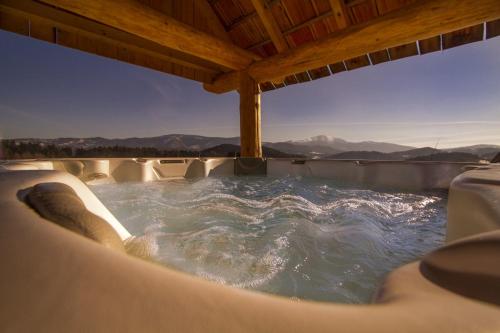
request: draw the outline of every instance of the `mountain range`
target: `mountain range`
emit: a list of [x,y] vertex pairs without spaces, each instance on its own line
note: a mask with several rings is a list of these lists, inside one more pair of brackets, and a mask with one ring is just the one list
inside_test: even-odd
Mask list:
[[[184,150],[199,151],[223,144],[239,145],[240,141],[239,137],[209,137],[196,135],[176,134],[170,134],[161,136],[136,138],[138,137],[127,138],[111,139],[99,137],[83,138],[60,138],[50,139],[30,138],[14,139],[19,142],[43,143],[47,145],[51,144],[60,147],[65,147],[89,149],[89,148],[117,146],[133,148],[142,147],[149,147],[161,150]],[[381,142],[366,141],[360,142],[349,142],[343,139],[330,137],[323,135],[319,135],[306,140],[278,142],[264,142],[263,145],[272,148],[291,153],[300,153],[308,155],[314,155],[335,154],[343,151],[358,150],[373,150],[388,153],[411,149],[413,147]]]
[[500,151],[500,147],[484,149],[479,152],[470,147],[464,147],[460,150],[450,151],[436,149],[428,147],[390,153],[385,153],[374,151],[352,151],[344,152],[324,157],[331,159],[343,159],[356,160],[360,159],[367,160],[397,160],[430,161],[444,161],[467,162],[477,162],[481,160],[491,160]]
[[[269,151],[277,151],[296,156],[347,159],[382,159],[389,160],[408,159],[440,153],[464,153],[476,155],[482,158],[490,158],[500,151],[500,145],[476,145],[449,149],[419,148],[384,142],[367,141],[357,142],[351,142],[338,138],[323,135],[319,135],[304,140],[275,142],[264,142],[263,146],[270,149]],[[239,145],[239,137],[209,137],[196,135],[176,134],[170,134],[154,137],[109,139],[100,137],[84,138],[65,138],[45,139],[33,138],[13,139],[17,142],[36,143],[44,145],[54,145],[60,148],[90,149],[98,147],[111,147],[116,146],[132,148],[149,147],[164,151],[206,151],[218,146],[223,146],[212,151],[227,151]]]

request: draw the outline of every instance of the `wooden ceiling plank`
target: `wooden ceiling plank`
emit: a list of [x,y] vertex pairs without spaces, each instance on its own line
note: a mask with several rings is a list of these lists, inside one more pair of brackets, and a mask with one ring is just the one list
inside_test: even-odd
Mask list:
[[361,56],[352,58],[344,61],[345,64],[347,68],[347,70],[352,70],[371,65],[370,64],[370,60],[369,60],[367,55],[363,55]]
[[394,47],[388,49],[391,61],[392,60],[396,60],[401,59],[407,57],[418,55],[418,50],[417,46],[415,42],[411,42],[413,43],[410,43]]
[[359,4],[350,6],[349,9],[349,15],[352,24],[359,24],[373,19],[378,16],[378,14],[371,1],[365,1]]
[[38,1],[64,10],[129,33],[151,41],[166,47],[210,61],[235,70],[241,70],[260,57],[232,44],[221,40],[178,21],[164,14],[133,0],[88,0],[84,1],[62,0],[40,0]]
[[259,87],[262,92],[273,90],[275,89],[272,83],[270,82],[264,82],[259,84]]
[[311,81],[311,79],[308,73],[306,72],[302,72],[300,73],[296,73],[295,76],[300,83],[305,82]]
[[272,14],[268,8],[266,8],[263,0],[251,0],[252,3],[259,17],[272,41],[279,54],[289,49],[289,47],[279,27],[273,17]]
[[329,0],[335,20],[339,29],[343,29],[347,27],[349,25],[349,21],[344,1],[342,0]]
[[[309,28],[315,40],[318,39],[318,30],[316,26],[317,25],[310,25]],[[309,4],[310,3],[315,15],[313,16],[315,17],[319,16],[319,13],[316,5],[314,0],[309,0]]]
[[420,53],[421,55],[433,52],[440,51],[441,49],[441,36],[440,35],[426,39],[418,41],[419,45]]
[[[296,48],[254,63],[246,70],[257,82],[270,80],[280,77],[352,58],[358,57],[382,49],[389,48],[446,33],[500,18],[500,6],[498,0],[423,0],[376,18],[371,21],[349,27],[319,40],[304,44]],[[228,75],[222,75],[210,86],[211,91],[225,92],[217,87]]]
[[[294,32],[299,30],[305,27],[307,27],[315,23],[331,17],[334,13],[330,11],[317,16],[310,19],[283,32],[283,36],[288,36]],[[252,50],[271,42],[271,41],[272,40],[268,39],[253,45],[248,48],[248,50]]]
[[296,84],[299,83],[299,82],[295,75],[290,75],[286,77],[285,78],[284,82],[285,82],[287,86],[290,85]]
[[447,49],[466,44],[483,40],[483,33],[484,25],[482,24],[477,25],[458,30],[449,33],[443,34],[443,38],[442,45],[443,49]]
[[281,83],[279,82],[275,82],[277,83],[273,83],[275,88],[278,89],[282,88],[286,86],[285,84],[281,82]]
[[332,74],[334,74],[346,71],[347,69],[343,61],[339,62],[332,64],[329,65],[330,70]]
[[486,34],[486,38],[489,39],[498,36],[500,36],[500,19],[498,20],[487,22],[486,27],[487,32]]
[[[228,24],[226,31],[230,31],[237,27],[238,26],[258,16],[258,13],[255,11],[242,16],[241,16]],[[280,0],[275,0],[277,1],[271,1],[264,4],[267,10],[271,11],[271,8],[280,3]]]
[[374,65],[390,61],[390,58],[387,50],[385,49],[380,51],[370,53],[369,56],[371,60],[372,65]]
[[241,16],[230,23],[228,27],[227,26],[226,31],[230,31],[235,29],[237,27],[247,22],[253,18],[258,17],[257,12],[252,12],[245,15]]
[[325,77],[330,76],[330,72],[327,66],[325,66],[318,68],[309,70],[308,72],[312,80],[316,80]]

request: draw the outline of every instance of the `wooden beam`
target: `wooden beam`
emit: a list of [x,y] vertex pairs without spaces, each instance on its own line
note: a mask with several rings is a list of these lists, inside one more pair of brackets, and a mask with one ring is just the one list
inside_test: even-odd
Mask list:
[[330,4],[335,18],[335,20],[339,29],[343,29],[347,27],[349,23],[346,13],[345,5],[344,0],[329,0]]
[[[361,24],[351,26],[343,30],[331,34],[319,40],[304,44],[288,51],[257,62],[249,66],[247,70],[249,75],[258,82],[270,81],[277,78],[338,62],[347,59],[353,58],[384,49],[413,42],[500,18],[500,2],[496,0],[423,0]],[[208,90],[210,91],[225,92],[229,85],[221,81],[231,81],[232,74],[228,73],[217,78]],[[232,86],[232,90],[238,86]]]
[[278,25],[272,15],[269,9],[265,7],[263,0],[251,0],[252,3],[259,17],[272,41],[279,54],[285,51],[289,48],[287,43]]
[[241,157],[262,157],[261,130],[261,104],[260,93],[258,85],[249,75],[242,71],[239,76],[240,111],[240,134],[241,148],[240,153]]
[[230,43],[221,40],[178,21],[134,0],[88,0],[84,1],[64,0],[37,0],[40,2],[51,5],[64,10],[132,34],[166,47],[236,70],[241,70],[245,68],[255,60],[260,59],[257,55],[242,49]]
[[[96,41],[105,42],[116,47],[125,48],[131,51],[141,53],[176,64],[202,71],[214,75],[223,71],[227,71],[227,68],[216,65],[204,60],[180,53],[143,39],[129,34],[66,12],[58,10],[50,6],[41,4],[30,0],[1,0],[0,7],[3,11],[10,12],[19,15],[23,15],[28,19],[37,19],[42,20],[48,24],[52,24],[55,28],[78,34],[83,35]],[[31,28],[36,31],[36,25]]]
[[212,83],[204,83],[204,89],[209,92],[220,94],[221,93],[225,93],[239,88],[240,80],[240,72],[236,71],[233,71],[228,73],[219,75],[220,76],[216,77]]

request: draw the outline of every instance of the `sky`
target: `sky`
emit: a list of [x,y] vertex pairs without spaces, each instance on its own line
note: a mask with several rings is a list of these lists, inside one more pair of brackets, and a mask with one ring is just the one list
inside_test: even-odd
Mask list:
[[[337,74],[319,80],[262,93],[262,132],[264,141],[302,140],[317,135],[326,135],[352,141],[383,141],[419,147],[427,146],[445,148],[477,144],[500,144],[500,37],[422,56],[417,56]],[[218,95],[206,92],[200,83],[2,31],[0,31],[0,138],[36,137],[40,138],[100,136],[110,138],[145,137],[176,133],[226,137],[239,135],[239,100],[236,92]]]

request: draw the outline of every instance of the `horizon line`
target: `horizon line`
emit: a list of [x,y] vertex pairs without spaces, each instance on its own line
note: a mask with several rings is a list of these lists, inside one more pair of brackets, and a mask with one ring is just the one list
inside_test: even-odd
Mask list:
[[[167,134],[138,137],[139,136],[125,137],[116,137],[112,138],[101,136],[77,137],[64,136],[58,137],[22,137],[12,138],[0,137],[0,141],[5,140],[45,140],[68,139],[88,139],[99,138],[107,140],[145,139],[166,136],[173,136],[177,135],[182,136],[196,136],[206,138],[210,138],[233,139],[240,138],[240,136],[211,136],[194,134],[172,133]],[[349,143],[362,143],[367,142],[396,145],[413,149],[425,148],[446,149],[450,149],[483,145],[497,146],[500,147],[500,144],[490,143],[484,143],[460,145],[442,148],[432,147],[429,145],[425,145],[421,146],[396,143],[385,141],[370,140],[370,139],[359,141],[351,141],[338,137],[323,134],[319,134],[308,138],[296,140],[288,139],[290,140],[270,141],[262,141],[262,145],[269,143],[293,142],[292,143],[312,142],[307,140],[314,137],[323,136],[334,139],[339,139]]]

